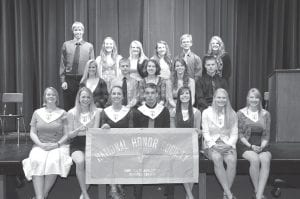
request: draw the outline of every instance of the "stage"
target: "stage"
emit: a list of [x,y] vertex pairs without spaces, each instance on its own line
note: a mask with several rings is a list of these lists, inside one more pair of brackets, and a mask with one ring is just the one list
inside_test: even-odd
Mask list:
[[[28,138],[28,144],[25,143],[25,138],[21,136],[21,143],[18,147],[16,139],[7,139],[5,145],[1,139],[0,152],[0,185],[0,198],[5,198],[6,191],[6,199],[18,199],[29,198],[33,196],[33,191],[32,182],[28,182],[22,177],[23,173],[22,168],[21,161],[27,157],[33,143]],[[271,150],[273,157],[271,164],[271,168],[270,179],[265,191],[265,195],[269,198],[276,198],[271,195],[273,180],[279,178],[287,181],[285,183],[278,183],[282,186],[280,199],[294,199],[294,196],[300,194],[299,185],[295,183],[300,181],[300,143],[271,143]],[[49,195],[49,199],[66,198],[77,198],[79,195],[79,186],[75,174],[75,167],[73,166],[70,174],[67,179],[58,178],[57,182]],[[248,162],[242,159],[238,159],[237,175],[233,185],[232,190],[238,198],[244,198],[251,195],[252,188],[248,174]],[[222,191],[213,173],[212,162],[204,158],[200,158],[199,167],[200,176],[206,175],[205,179],[206,194],[206,198],[212,199],[221,197]],[[144,194],[144,199],[161,199],[165,198],[164,193],[164,186],[154,185],[145,185]],[[185,193],[182,184],[175,184],[175,199],[185,198]],[[98,190],[102,191],[100,194],[103,199],[103,185],[99,190],[98,186],[93,185],[89,191],[92,198],[97,198],[98,194]],[[133,198],[133,186],[127,184],[125,188],[127,194],[127,198]],[[198,184],[194,186],[193,192],[196,199],[199,195],[204,195],[201,190],[199,194]],[[203,184],[200,184],[201,188],[203,189]],[[204,180],[200,178],[200,182]]]

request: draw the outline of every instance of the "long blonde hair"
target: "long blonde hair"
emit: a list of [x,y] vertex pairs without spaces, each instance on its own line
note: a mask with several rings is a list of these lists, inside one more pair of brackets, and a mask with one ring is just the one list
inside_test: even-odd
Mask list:
[[219,57],[223,56],[223,55],[225,52],[225,47],[224,43],[221,38],[222,37],[217,36],[213,36],[210,41],[209,43],[208,54],[213,54],[212,46],[211,44],[213,40],[216,40],[220,46],[220,48],[217,56],[221,56]]
[[135,44],[136,44],[140,51],[139,55],[138,62],[139,63],[141,64],[145,59],[149,59],[148,58],[144,53],[143,48],[141,42],[137,41],[138,40],[133,40],[130,45],[129,48],[129,60],[132,60],[133,56],[131,50],[132,45]]
[[74,111],[75,109],[75,120],[78,121],[79,121],[80,115],[82,113],[80,101],[80,96],[83,91],[87,92],[90,97],[91,102],[90,100],[89,111],[89,117],[92,118],[97,110],[97,108],[94,102],[93,95],[93,94],[90,89],[89,89],[86,87],[81,87],[77,93],[76,97]]
[[227,100],[224,108],[224,126],[226,129],[230,129],[234,124],[235,123],[237,118],[236,113],[232,108],[229,98],[229,96],[226,90],[222,88],[218,88],[214,93],[213,97],[212,108],[214,112],[216,117],[218,117],[219,112],[219,108],[217,104],[216,103],[216,96],[218,93],[222,93],[225,94]]
[[117,61],[118,51],[116,43],[112,37],[106,37],[103,41],[101,48],[100,53],[101,60],[105,62],[106,60],[105,61],[107,53],[105,47],[105,42],[108,38],[109,39],[113,41],[113,48],[111,56],[114,61],[114,63]]
[[88,61],[85,66],[82,78],[81,79],[80,84],[83,83],[87,82],[86,81],[89,77],[89,67],[91,64],[95,64],[96,68],[96,72],[95,76],[98,77],[100,77],[99,73],[100,71],[99,72],[99,67],[95,60],[93,59],[92,59]]

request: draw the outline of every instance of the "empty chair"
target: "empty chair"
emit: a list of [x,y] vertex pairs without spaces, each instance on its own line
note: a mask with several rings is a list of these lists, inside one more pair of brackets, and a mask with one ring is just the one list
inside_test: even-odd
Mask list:
[[[24,118],[23,109],[23,93],[3,93],[2,96],[2,112],[0,116],[0,120],[2,128],[2,135],[4,142],[6,141],[5,132],[5,124],[8,119],[16,119],[17,121],[17,133],[18,139],[17,143],[19,146],[20,140],[20,118],[22,121],[23,126],[25,133],[25,137],[26,135],[26,130]],[[8,108],[8,106],[12,106],[12,108]],[[26,140],[27,142],[27,138],[26,136]]]

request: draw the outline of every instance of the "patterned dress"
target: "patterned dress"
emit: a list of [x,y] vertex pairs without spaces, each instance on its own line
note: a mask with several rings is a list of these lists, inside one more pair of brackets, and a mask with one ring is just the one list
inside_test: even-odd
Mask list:
[[111,82],[114,78],[118,77],[120,72],[119,73],[119,68],[118,64],[121,57],[120,55],[117,55],[116,60],[111,64],[106,62],[106,60],[101,58],[100,56],[97,57],[96,62],[98,65],[100,72],[100,77],[106,82],[107,86],[107,88],[111,88]]
[[[247,108],[246,108],[239,110],[237,114],[238,118],[238,123],[239,139],[244,138],[246,138],[250,144],[260,146],[262,141],[265,140],[269,141],[270,133],[270,115],[268,111],[264,110],[260,111],[262,112],[258,114],[258,117],[256,121],[254,121],[247,116]],[[249,151],[252,150],[245,145],[240,141],[239,141],[237,146],[238,150],[238,155],[241,156],[245,151]],[[268,146],[264,148],[262,152],[268,151],[269,147]]]

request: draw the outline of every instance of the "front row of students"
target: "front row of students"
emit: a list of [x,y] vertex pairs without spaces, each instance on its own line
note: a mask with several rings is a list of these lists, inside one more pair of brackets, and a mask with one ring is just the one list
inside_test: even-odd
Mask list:
[[[157,86],[152,83],[147,83],[144,91],[145,103],[137,108],[131,108],[124,106],[122,86],[112,86],[109,99],[111,105],[102,110],[95,106],[92,92],[87,87],[82,87],[77,93],[75,105],[68,113],[58,107],[58,94],[55,88],[49,87],[44,90],[44,107],[36,110],[32,115],[30,136],[34,143],[33,147],[27,159],[23,160],[23,167],[26,178],[33,181],[36,199],[46,199],[58,175],[66,177],[74,160],[76,167],[76,173],[81,190],[80,199],[90,199],[87,191],[89,186],[85,182],[85,136],[78,136],[85,133],[88,128],[126,128],[130,127],[147,128],[167,128],[171,127],[186,128],[196,128],[201,136],[200,125],[202,129],[204,154],[214,163],[214,171],[224,191],[223,199],[236,199],[230,190],[235,178],[237,153],[249,161],[250,165],[249,171],[254,188],[253,198],[260,199],[265,198],[263,194],[269,173],[271,154],[268,149],[270,130],[270,114],[262,108],[260,92],[256,89],[251,89],[248,93],[246,107],[235,113],[231,106],[226,89],[218,88],[213,95],[212,105],[203,111],[201,121],[201,112],[192,106],[192,97],[191,90],[186,85],[178,89],[176,109],[169,110],[158,101],[158,93]],[[111,185],[110,197],[116,199],[126,197],[121,185]],[[184,186],[186,191],[186,198],[193,199],[192,189],[193,184],[187,182]],[[174,185],[166,185],[167,198],[174,198]],[[142,185],[135,185],[135,198],[142,199]],[[239,137],[238,150],[235,149]],[[225,170],[223,162],[227,165]]]

